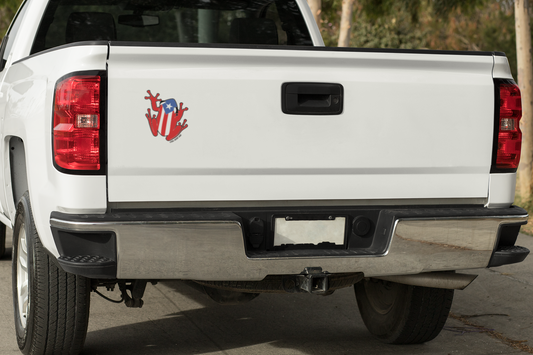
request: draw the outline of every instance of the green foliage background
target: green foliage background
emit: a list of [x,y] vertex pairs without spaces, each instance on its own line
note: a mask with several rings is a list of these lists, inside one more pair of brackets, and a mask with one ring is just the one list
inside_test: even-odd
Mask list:
[[[430,49],[502,51],[506,53],[516,79],[516,56],[513,0],[357,0],[354,11],[350,47],[383,48]],[[342,0],[322,0],[321,31],[327,46],[337,46]],[[0,32],[4,33],[22,0],[0,0]]]
[[[417,49],[502,51],[507,54],[513,73],[516,79],[516,53],[514,15],[514,0],[356,0],[353,17],[350,46],[368,48],[394,48]],[[327,46],[335,46],[337,42],[342,0],[322,0],[323,8],[321,26],[322,35]]]
[[1,32],[3,37],[10,23],[22,1],[20,0],[0,0],[0,34]]

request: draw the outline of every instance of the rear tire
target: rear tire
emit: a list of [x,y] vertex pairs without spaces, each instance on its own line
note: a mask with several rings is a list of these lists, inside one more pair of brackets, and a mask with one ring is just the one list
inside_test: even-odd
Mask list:
[[25,355],[54,354],[77,354],[82,351],[87,331],[90,300],[90,283],[89,279],[64,272],[54,262],[53,257],[49,256],[42,245],[34,224],[27,191],[22,197],[18,205],[13,237],[12,269],[13,275],[13,295],[16,335],[19,348]]
[[398,344],[418,344],[432,340],[440,333],[447,319],[453,299],[454,290],[412,286],[375,279],[366,279],[354,285],[357,301],[361,316],[368,330],[375,336],[385,343]]

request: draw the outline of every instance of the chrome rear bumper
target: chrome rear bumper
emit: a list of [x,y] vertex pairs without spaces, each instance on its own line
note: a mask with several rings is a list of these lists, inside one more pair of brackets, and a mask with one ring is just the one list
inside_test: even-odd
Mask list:
[[[305,268],[320,267],[326,273],[351,273],[362,272],[366,277],[417,274],[426,272],[478,268],[487,267],[498,245],[499,236],[504,226],[526,224],[527,212],[514,206],[491,214],[485,208],[478,208],[481,213],[476,217],[471,209],[462,216],[461,210],[454,209],[452,213],[434,213],[429,217],[419,213],[408,213],[411,217],[402,217],[406,212],[393,214],[391,229],[376,228],[375,234],[386,233],[387,247],[377,255],[330,253],[318,256],[271,256],[267,253],[250,257],[246,250],[242,223],[237,219],[225,218],[223,213],[213,220],[204,215],[196,220],[169,220],[145,218],[146,214],[129,213],[119,218],[110,218],[90,216],[73,216],[53,212],[50,222],[60,254],[79,253],[80,248],[64,245],[79,240],[89,240],[101,234],[109,235],[116,240],[115,261],[111,254],[102,259],[115,267],[105,272],[83,272],[99,265],[87,265],[72,263],[70,258],[59,258],[60,263],[66,271],[97,278],[140,279],[182,279],[212,281],[259,281],[270,275],[299,275]],[[57,238],[58,230],[63,236]]]

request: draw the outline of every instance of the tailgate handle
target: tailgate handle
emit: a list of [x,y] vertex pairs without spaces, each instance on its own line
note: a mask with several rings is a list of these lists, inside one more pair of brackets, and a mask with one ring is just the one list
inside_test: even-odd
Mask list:
[[327,83],[284,83],[282,86],[282,110],[285,114],[306,115],[340,115],[343,111],[343,87],[341,84]]

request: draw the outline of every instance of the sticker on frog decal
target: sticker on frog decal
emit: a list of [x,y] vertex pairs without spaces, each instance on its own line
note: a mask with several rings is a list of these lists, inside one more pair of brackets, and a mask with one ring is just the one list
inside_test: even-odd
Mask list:
[[164,136],[167,141],[172,142],[179,138],[181,134],[188,126],[187,119],[181,121],[185,111],[189,111],[187,107],[183,108],[183,103],[180,102],[178,107],[177,101],[174,99],[163,100],[159,99],[160,94],[153,95],[149,89],[147,92],[149,96],[145,96],[145,100],[150,100],[151,104],[151,110],[149,107],[146,116],[152,133],[155,138],[159,135]]

